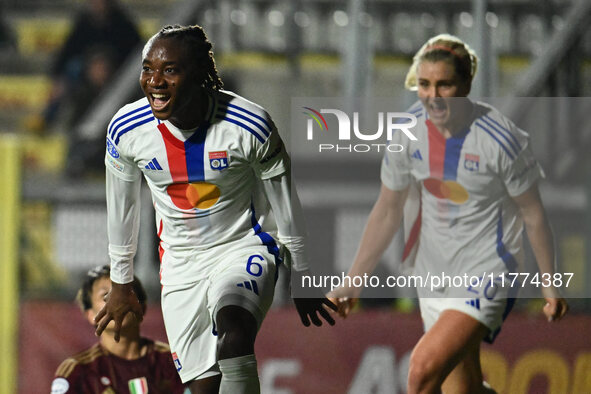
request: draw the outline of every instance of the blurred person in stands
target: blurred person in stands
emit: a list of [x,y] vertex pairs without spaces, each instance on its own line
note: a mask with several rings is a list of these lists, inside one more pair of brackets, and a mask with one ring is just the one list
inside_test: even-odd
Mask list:
[[69,137],[69,147],[66,168],[67,176],[74,177],[91,174],[104,175],[104,135],[99,135],[94,138],[80,135],[77,125],[81,120],[111,79],[115,65],[113,64],[114,58],[109,47],[99,46],[94,46],[88,50],[84,61],[82,74],[79,83],[73,86],[70,94],[64,99],[64,106],[67,110],[64,117],[64,121]]
[[[182,381],[189,384],[193,393],[255,394],[260,392],[254,345],[258,331],[272,303],[280,265],[284,260],[292,265],[294,277],[309,269],[305,251],[305,232],[301,207],[291,183],[289,157],[272,119],[262,107],[232,92],[224,90],[213,57],[212,46],[201,26],[165,26],[148,41],[143,50],[140,81],[145,97],[122,108],[115,114],[107,130],[106,177],[109,246],[112,288],[106,304],[96,317],[98,335],[114,319],[118,324],[130,310],[141,317],[142,312],[132,288],[133,263],[140,220],[140,187],[143,175],[151,191],[156,213],[156,226],[160,240],[162,308],[168,338]],[[332,325],[334,320],[323,306],[337,308],[324,297],[294,300],[303,325],[322,325],[321,316]],[[278,229],[278,242],[269,232],[269,207],[273,213]]]
[[[477,67],[477,56],[463,41],[451,35],[440,35],[430,39],[417,53],[406,77],[406,87],[417,92],[419,100],[408,110],[419,122],[410,130],[417,140],[413,141],[401,132],[394,134],[392,142],[405,147],[402,152],[385,152],[381,169],[381,191],[368,219],[358,250],[348,274],[353,277],[371,273],[401,225],[404,206],[411,187],[419,188],[419,212],[408,240],[417,247],[413,275],[423,277],[476,277],[480,280],[459,286],[444,283],[434,286],[418,286],[417,290],[425,332],[411,354],[408,381],[408,393],[490,393],[494,392],[483,380],[480,362],[480,344],[484,340],[492,343],[515,300],[515,287],[511,287],[509,273],[517,273],[524,257],[522,238],[524,225],[538,265],[542,294],[546,301],[543,312],[549,321],[561,320],[569,308],[554,282],[554,240],[538,189],[538,182],[544,175],[533,155],[528,135],[490,105],[467,98]],[[341,287],[329,295],[337,303],[341,316],[346,317],[363,289],[353,287]]]
[[14,32],[10,26],[6,23],[1,6],[0,7],[0,57],[7,53],[12,53],[16,51],[17,47],[16,38]]
[[[70,357],[63,361],[56,371],[51,390],[52,394],[74,393],[99,394],[108,392],[117,393],[149,393],[172,394],[182,393],[186,390],[179,378],[167,344],[140,336],[140,321],[131,313],[124,318],[119,327],[115,327],[114,322],[107,326],[98,343],[86,350]],[[76,300],[89,323],[95,325],[94,318],[105,303],[104,299],[111,288],[109,264],[88,271],[77,294]],[[131,285],[143,311],[146,309],[146,294],[142,285],[135,277]],[[116,329],[120,334],[120,339],[116,342],[114,338]]]
[[73,91],[83,78],[85,57],[91,47],[100,47],[108,48],[112,56],[111,63],[114,67],[113,72],[124,63],[127,57],[141,41],[137,27],[125,10],[121,7],[117,0],[87,0],[87,4],[76,16],[71,30],[64,44],[58,53],[50,72],[52,83],[48,102],[42,115],[28,121],[28,127],[36,131],[41,131],[50,126],[56,121],[64,101]]

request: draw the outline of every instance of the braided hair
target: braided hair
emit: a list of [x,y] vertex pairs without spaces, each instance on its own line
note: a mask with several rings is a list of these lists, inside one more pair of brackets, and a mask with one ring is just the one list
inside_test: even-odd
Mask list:
[[471,83],[476,73],[478,64],[478,58],[474,51],[465,43],[457,37],[447,34],[440,34],[428,40],[419,50],[413,58],[413,62],[406,76],[405,87],[410,90],[417,90],[417,70],[420,63],[424,61],[436,62],[439,61],[446,61],[453,65],[456,73],[463,82]]
[[155,35],[149,40],[152,41],[156,39],[173,38],[181,41],[186,46],[196,65],[200,68],[205,67],[205,78],[202,83],[204,87],[214,90],[219,90],[223,89],[223,83],[218,73],[213,56],[212,45],[208,39],[202,27],[197,25],[187,26],[183,26],[177,24],[165,26]]

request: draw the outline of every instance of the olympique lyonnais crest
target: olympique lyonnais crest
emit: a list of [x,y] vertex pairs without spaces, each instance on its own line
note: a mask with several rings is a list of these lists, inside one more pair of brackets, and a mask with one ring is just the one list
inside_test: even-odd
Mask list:
[[222,170],[228,167],[228,163],[227,152],[225,151],[218,151],[214,152],[209,152],[209,157],[210,165],[213,170]]
[[470,154],[466,153],[465,156],[464,166],[466,170],[473,171],[478,171],[479,169],[479,157],[478,155]]
[[179,360],[177,355],[176,352],[173,352],[172,355],[173,361],[176,368],[177,372],[181,370],[182,368],[182,366],[180,360]]

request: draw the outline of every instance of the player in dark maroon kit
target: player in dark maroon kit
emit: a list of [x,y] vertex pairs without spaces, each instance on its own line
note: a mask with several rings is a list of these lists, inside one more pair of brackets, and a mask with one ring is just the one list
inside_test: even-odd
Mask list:
[[[51,394],[75,393],[96,394],[103,393],[128,393],[132,394],[155,393],[170,394],[183,393],[185,389],[177,373],[167,344],[145,338],[140,336],[140,323],[133,314],[128,314],[123,321],[118,342],[114,339],[115,325],[113,321],[105,330],[98,343],[86,350],[70,357],[61,363],[56,372],[51,389]],[[89,271],[77,296],[77,300],[88,321],[94,325],[94,316],[103,307],[105,295],[109,292],[111,285],[109,277],[110,271],[109,265],[104,265]],[[146,307],[146,294],[137,277],[133,283],[133,288],[144,311]]]

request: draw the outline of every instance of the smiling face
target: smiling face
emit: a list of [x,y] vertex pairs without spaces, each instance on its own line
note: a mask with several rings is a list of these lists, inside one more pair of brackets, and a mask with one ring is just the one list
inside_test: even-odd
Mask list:
[[191,62],[188,52],[183,46],[180,40],[171,37],[169,38],[154,38],[147,43],[143,52],[142,71],[140,75],[140,85],[149,102],[155,117],[161,120],[169,120],[177,127],[185,129],[197,126],[199,110],[203,95],[201,84],[203,77],[202,73],[198,70],[195,62]]
[[429,116],[431,120],[440,130],[453,128],[461,113],[458,108],[465,100],[452,99],[459,97],[466,97],[470,90],[470,83],[462,80],[456,72],[454,65],[446,61],[439,61],[433,62],[425,60],[420,63],[417,68],[417,80],[418,96],[427,110]]

